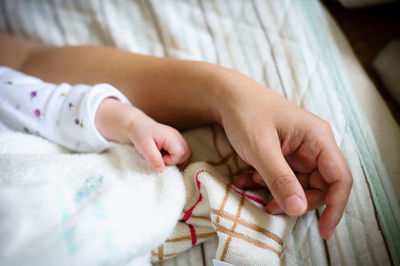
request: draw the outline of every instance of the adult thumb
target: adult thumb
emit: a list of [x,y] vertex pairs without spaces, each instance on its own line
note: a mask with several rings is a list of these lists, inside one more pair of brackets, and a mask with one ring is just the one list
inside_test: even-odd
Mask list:
[[[283,156],[279,139],[277,135],[274,135],[268,138],[260,148],[262,148],[259,154],[262,154],[259,159],[254,165],[256,169],[259,173],[270,190],[274,198],[286,214],[293,217],[301,216],[307,211],[307,202],[304,191],[297,178]],[[276,209],[276,203],[272,202],[270,204],[275,205]]]

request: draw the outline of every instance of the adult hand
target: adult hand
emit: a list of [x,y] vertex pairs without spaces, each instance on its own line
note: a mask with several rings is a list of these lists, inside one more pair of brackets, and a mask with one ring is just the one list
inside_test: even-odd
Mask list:
[[251,175],[243,176],[236,181],[236,185],[243,188],[251,187],[256,184],[265,185],[269,188],[274,198],[265,209],[272,214],[285,213],[293,217],[301,216],[308,210],[316,209],[325,203],[326,207],[320,218],[319,225],[320,235],[328,240],[341,218],[349,196],[352,185],[352,177],[345,160],[335,141],[332,130],[327,122],[291,103],[282,97],[248,78],[237,73],[227,74],[227,80],[236,80],[227,84],[224,97],[230,101],[223,101],[219,107],[220,121],[232,145],[241,158],[255,168],[257,172]]
[[320,219],[319,226],[321,235],[328,239],[340,219],[348,199],[352,184],[352,178],[343,156],[336,144],[330,127],[326,122],[296,106],[247,77],[237,72],[206,63],[191,61],[155,58],[103,47],[70,47],[54,48],[32,44],[0,34],[0,45],[4,54],[13,56],[0,57],[0,63],[53,83],[66,82],[75,83],[96,84],[104,82],[112,84],[121,90],[133,104],[157,121],[180,128],[190,128],[208,123],[219,122],[224,128],[231,143],[241,158],[254,167],[258,173],[249,178],[238,180],[239,185],[245,186],[261,180],[267,185],[275,199],[266,207],[270,212],[277,213],[283,211],[292,216],[300,216],[308,209],[314,209],[326,202],[326,208]]

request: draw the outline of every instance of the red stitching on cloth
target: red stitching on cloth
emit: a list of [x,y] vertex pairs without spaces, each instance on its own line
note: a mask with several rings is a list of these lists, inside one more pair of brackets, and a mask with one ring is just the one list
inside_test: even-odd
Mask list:
[[189,227],[192,240],[192,245],[195,245],[197,242],[197,238],[196,231],[193,225],[189,224],[188,225]]
[[234,189],[234,191],[243,196],[258,203],[263,205],[264,206],[266,205],[262,200],[254,196],[246,194],[245,192],[241,191],[234,186],[230,186]]
[[201,170],[196,173],[196,185],[199,192],[199,197],[197,201],[195,203],[185,214],[181,220],[181,221],[186,222],[191,216],[194,209],[197,205],[202,199],[202,196],[200,188],[201,183],[200,182],[198,178],[198,175],[203,172],[206,172],[206,170]]
[[[203,169],[203,170],[198,171],[196,174],[196,185],[199,192],[199,197],[198,199],[192,207],[188,210],[186,212],[182,218],[181,221],[185,223],[192,215],[194,209],[197,205],[202,199],[201,188],[201,184],[199,180],[199,175],[204,172],[205,172],[213,176],[209,171]],[[264,206],[267,205],[262,200],[254,196],[246,194],[245,192],[239,190],[239,189],[232,185],[228,185],[232,187],[235,192],[247,198]]]
[[[208,174],[212,175],[211,173],[206,170],[201,170],[196,173],[196,185],[199,192],[199,197],[198,199],[191,208],[187,211],[186,212],[183,217],[180,221],[188,225],[189,227],[190,232],[192,240],[192,245],[195,245],[197,242],[197,238],[196,231],[193,225],[186,223],[187,221],[192,215],[194,209],[197,205],[202,199],[201,188],[201,184],[199,180],[199,175],[204,172],[208,173]],[[228,185],[233,188],[235,192],[247,198],[265,206],[265,203],[260,199],[254,196],[246,194],[245,192],[241,191],[235,187],[231,185]]]
[[196,231],[193,225],[191,224],[186,223],[186,221],[183,221],[182,219],[179,221],[187,225],[188,225],[189,228],[192,241],[192,245],[195,245],[197,242],[197,238]]

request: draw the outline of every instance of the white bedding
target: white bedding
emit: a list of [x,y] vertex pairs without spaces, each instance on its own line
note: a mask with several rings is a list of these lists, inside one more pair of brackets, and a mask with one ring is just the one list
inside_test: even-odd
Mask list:
[[[0,20],[0,29],[19,36],[55,45],[98,44],[109,45],[139,53],[207,61],[234,68],[248,75],[308,110],[317,114],[331,123],[337,140],[349,164],[355,181],[354,186],[345,214],[334,235],[329,241],[323,241],[318,235],[317,222],[320,211],[311,212],[299,219],[288,241],[282,260],[285,265],[359,265],[383,265],[400,262],[399,231],[399,206],[369,127],[355,99],[338,51],[329,28],[333,28],[338,38],[342,38],[336,26],[332,23],[318,1],[266,1],[262,0],[242,1],[198,1],[192,0],[144,1],[42,1],[0,1],[3,16]],[[379,122],[379,130],[375,132],[386,162],[391,166],[390,173],[398,173],[398,138],[389,143],[382,135],[384,125],[397,137],[399,131],[385,109],[379,111],[379,119],[370,119],[370,126],[375,129]],[[201,265],[209,259],[214,244],[210,243],[192,250],[165,263],[173,265]],[[219,152],[218,145],[226,146],[222,139],[213,143],[215,158],[203,158],[194,151],[193,160],[220,160],[219,170],[229,175],[235,172],[235,156],[227,157],[230,152]],[[340,41],[347,69],[351,71],[350,77],[361,77],[352,80],[353,84],[368,84],[368,93],[359,93],[365,95],[375,95],[374,91],[361,71],[345,42]],[[194,131],[185,133],[189,141],[206,142],[210,138],[221,139],[220,133],[216,134],[208,128],[209,134],[198,134]],[[365,112],[371,118],[367,102]],[[359,100],[364,103],[365,97]]]
[[14,266],[47,265],[127,265],[149,265],[152,250],[165,240],[174,228],[185,202],[185,190],[181,174],[176,167],[168,167],[161,175],[154,171],[137,150],[127,145],[114,145],[104,154],[77,154],[36,136],[11,132],[0,132],[0,265]]

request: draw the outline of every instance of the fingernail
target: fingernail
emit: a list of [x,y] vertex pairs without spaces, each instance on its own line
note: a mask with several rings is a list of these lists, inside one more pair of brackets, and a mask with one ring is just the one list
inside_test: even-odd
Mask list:
[[284,205],[285,209],[285,210],[288,215],[292,215],[295,216],[303,214],[306,208],[306,205],[305,205],[303,200],[297,195],[293,195],[285,199]]

